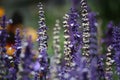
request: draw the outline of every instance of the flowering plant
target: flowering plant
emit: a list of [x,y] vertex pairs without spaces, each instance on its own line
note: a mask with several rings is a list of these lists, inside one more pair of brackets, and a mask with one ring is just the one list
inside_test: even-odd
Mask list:
[[[96,18],[96,13],[91,11],[88,5],[86,0],[72,0],[73,2],[72,7],[69,12],[65,14],[63,22],[64,35],[64,46],[63,53],[60,44],[60,33],[61,27],[60,20],[56,20],[56,22],[55,26],[53,30],[53,45],[54,55],[50,58],[47,51],[49,46],[48,43],[48,39],[47,30],[48,28],[45,21],[45,17],[42,3],[38,3],[39,12],[38,10],[39,16],[39,22],[38,20],[39,27],[37,32],[38,36],[37,40],[38,46],[38,50],[35,50],[33,46],[32,39],[31,41],[32,36],[27,37],[23,36],[24,37],[20,36],[22,35],[19,29],[16,30],[15,39],[15,43],[13,47],[15,50],[12,55],[8,55],[7,53],[6,44],[7,37],[9,37],[9,36],[6,29],[8,23],[10,22],[6,21],[6,16],[0,17],[0,70],[0,80],[114,80],[114,78],[113,78],[115,74],[118,76],[118,80],[120,79],[120,30],[119,25],[115,26],[111,21],[108,25],[108,30],[106,33],[107,37],[103,39],[104,42],[106,46],[105,47],[106,53],[104,54],[98,50],[100,46],[99,47],[98,38],[98,30],[99,24]],[[80,6],[80,10],[77,9],[77,6]],[[109,31],[110,33],[113,36],[109,36]]]

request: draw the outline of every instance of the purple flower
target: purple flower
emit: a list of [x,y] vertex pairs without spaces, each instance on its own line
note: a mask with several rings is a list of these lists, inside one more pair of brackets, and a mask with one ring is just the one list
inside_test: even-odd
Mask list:
[[41,78],[39,79],[46,79],[48,72],[48,67],[49,65],[48,60],[47,47],[48,47],[47,42],[48,37],[47,34],[47,27],[45,23],[45,18],[43,8],[43,6],[40,2],[38,6],[39,10],[39,17],[40,21],[38,22],[39,24],[38,35],[38,39],[37,39],[39,46],[39,61],[41,66],[40,69],[40,74],[44,75],[39,77]]
[[15,51],[14,55],[16,59],[15,58],[15,63],[18,64],[19,62],[21,52],[22,46],[21,40],[20,31],[18,28],[16,31],[15,40],[15,44],[14,49],[15,47]]
[[82,34],[81,36],[82,32],[80,30],[80,23],[79,25],[78,20],[79,16],[77,11],[76,10],[76,9],[71,8],[69,14],[68,25],[69,25],[68,29],[70,30],[69,35],[70,33],[70,38],[71,44],[73,44],[72,50],[74,50],[72,52],[73,54],[77,52],[79,49],[80,51],[81,44],[82,40],[81,42],[82,38]]
[[103,60],[104,57],[100,55],[98,56],[97,57],[97,66],[98,78],[101,79],[105,80],[105,73]]
[[0,76],[2,76],[2,79],[6,79],[9,78],[5,76],[8,76],[9,68],[9,63],[10,65],[8,58],[7,53],[6,55],[6,50],[5,45],[6,47],[6,42],[8,35],[6,29],[6,24],[7,20],[6,22],[6,16],[3,16],[2,18],[2,22],[0,22],[0,26],[3,28],[0,30]]
[[[116,69],[117,75],[120,76],[120,27],[119,26],[117,27],[113,27],[113,33],[112,31],[113,36],[112,34],[113,38],[113,48],[115,52],[114,59],[115,59]],[[119,78],[120,80],[120,77]]]
[[111,45],[112,41],[112,35],[111,37],[112,34],[114,25],[112,21],[110,21],[107,26],[107,30],[105,31],[105,35],[106,35],[104,39],[103,37],[103,43],[107,45],[105,46],[107,46]]
[[[71,12],[70,13],[65,15],[63,25],[65,29],[64,32],[64,39],[65,37],[64,46],[64,65],[62,69],[61,75],[62,75],[61,79],[65,79],[65,80],[69,79],[67,80],[74,79],[79,79],[79,72],[76,70],[79,69],[80,65],[80,56],[81,40],[81,34],[79,30],[79,24],[77,22],[78,15],[76,11],[72,9],[71,8]],[[69,77],[66,77],[66,75],[69,75]]]
[[39,74],[35,74],[38,72],[39,72],[40,64],[38,60],[33,57],[36,55],[36,54],[32,52],[32,42],[30,36],[28,40],[27,39],[27,44],[25,48],[24,50],[23,48],[24,52],[22,52],[20,57],[21,59],[19,66],[19,77],[17,77],[17,79],[26,80],[31,80],[31,79],[35,80],[35,76]]
[[89,12],[88,16],[89,20],[90,28],[90,53],[91,57],[93,57],[98,53],[98,49],[97,51],[98,48],[97,39],[97,28],[98,24],[96,18],[96,13],[92,12]]
[[10,63],[14,65],[12,66],[10,66],[9,73],[10,76],[11,74],[11,79],[14,80],[18,79],[17,78],[17,72],[19,71],[18,66],[20,62],[20,58],[21,50],[22,46],[21,48],[21,40],[20,33],[19,29],[16,30],[15,41],[15,47],[14,45],[15,51],[13,56],[8,56],[12,58],[9,58]]
[[6,16],[3,16],[2,18],[2,22],[0,22],[1,27],[4,28],[6,27]]
[[80,63],[80,77],[79,75],[80,79],[81,80],[90,80],[90,70],[87,65],[89,65],[87,63],[87,59],[84,57],[82,57]]
[[[20,30],[18,29],[16,30],[15,41],[15,49],[17,50],[21,49],[21,41]],[[19,57],[19,54],[21,53],[16,54],[17,57]]]
[[73,9],[79,8],[78,7],[79,5],[81,0],[72,0],[72,5]]
[[78,14],[77,10],[73,8],[71,8],[69,14],[68,24],[69,26],[68,27],[69,33],[68,33],[70,37],[70,41],[72,43],[69,45],[73,45],[69,48],[71,48],[71,53],[70,54],[72,58],[72,63],[73,61],[76,65],[75,64],[76,67],[80,66],[80,63],[79,63],[81,56],[80,58],[81,53],[82,41],[82,31],[80,31],[81,26],[80,25],[78,22],[79,15]]
[[91,11],[88,15],[90,26],[90,35],[91,33],[90,42],[90,53],[91,57],[94,57],[98,52],[97,48],[98,50],[97,37],[97,28],[98,24],[96,18],[96,13],[92,12]]
[[90,51],[90,58],[89,56],[90,60],[90,70],[91,76],[91,80],[98,80],[98,77],[97,64],[98,66],[97,62],[98,58],[97,60],[98,52],[98,46],[97,42],[98,44],[97,39],[97,28],[98,24],[96,18],[96,13],[92,12],[89,12],[88,16],[89,20],[90,30],[90,49],[89,47]]

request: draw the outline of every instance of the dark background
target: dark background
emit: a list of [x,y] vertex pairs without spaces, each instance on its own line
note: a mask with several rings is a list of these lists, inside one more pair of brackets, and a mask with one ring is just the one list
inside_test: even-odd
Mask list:
[[[38,25],[38,20],[39,20],[38,16],[38,12],[37,3],[41,1],[43,3],[44,7],[46,22],[46,23],[48,27],[48,33],[50,37],[49,38],[49,48],[48,52],[51,53],[53,53],[52,48],[52,35],[53,29],[55,22],[56,19],[60,19],[62,24],[62,18],[65,13],[69,12],[69,10],[71,7],[71,0],[0,0],[0,8],[3,8],[5,10],[5,14],[8,16],[6,17],[13,20],[12,26],[17,27],[16,24],[22,24],[21,27],[26,27],[31,28],[36,31],[36,30],[39,26]],[[104,32],[106,28],[106,26],[109,21],[113,21],[116,25],[119,24],[120,20],[120,0],[88,0],[88,3],[92,11],[96,12],[98,15],[97,14],[98,23],[99,23],[102,30]],[[61,38],[61,44],[63,47],[63,38]],[[63,35],[63,31],[61,31],[61,36]],[[12,28],[11,26],[10,28]]]

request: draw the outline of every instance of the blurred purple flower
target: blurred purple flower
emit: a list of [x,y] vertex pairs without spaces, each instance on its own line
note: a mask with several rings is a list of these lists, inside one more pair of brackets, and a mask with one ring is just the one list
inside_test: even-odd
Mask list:
[[112,21],[110,21],[107,26],[107,29],[105,33],[105,38],[103,38],[102,42],[106,44],[106,46],[107,46],[111,45],[112,41],[112,35],[111,37],[114,25]]
[[10,76],[11,74],[11,79],[14,80],[18,79],[17,78],[17,72],[19,71],[18,66],[20,62],[20,57],[22,46],[21,48],[21,43],[20,30],[18,28],[16,31],[15,40],[15,44],[14,49],[15,47],[15,51],[13,55],[14,56],[10,56],[8,57],[12,57],[8,60],[12,63],[10,64],[14,66],[10,66],[9,73]]
[[6,47],[5,49],[6,43],[6,42],[8,35],[6,29],[6,24],[7,20],[6,22],[6,16],[3,16],[2,18],[2,22],[0,22],[0,26],[3,28],[0,30],[0,76],[2,76],[2,79],[7,79],[9,78],[5,76],[8,76],[9,70],[9,64],[10,64],[8,60],[8,57],[6,53]]
[[35,80],[36,73],[39,72],[40,64],[38,60],[36,59],[34,59],[35,54],[32,52],[32,42],[30,36],[27,42],[26,49],[25,47],[25,52],[20,54],[24,55],[22,56],[21,57],[21,61],[19,65],[19,69],[20,79],[23,80],[31,80],[31,79]]
[[103,62],[104,56],[100,55],[98,56],[97,57],[97,66],[98,78],[101,79],[105,80],[105,69],[104,68],[105,66]]
[[115,52],[114,59],[115,59],[116,69],[117,74],[119,77],[120,80],[120,26],[115,26],[114,25],[112,34],[113,38],[113,48]]
[[96,18],[96,13],[94,12],[89,12],[88,16],[89,20],[90,30],[90,36],[91,34],[90,39],[90,68],[91,76],[91,80],[98,80],[98,76],[97,67],[97,62],[98,58],[97,60],[98,53],[98,49],[97,38],[97,30],[98,24]]

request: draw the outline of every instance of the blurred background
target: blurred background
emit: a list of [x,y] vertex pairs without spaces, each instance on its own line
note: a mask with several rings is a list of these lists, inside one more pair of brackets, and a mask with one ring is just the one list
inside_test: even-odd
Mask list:
[[[60,19],[62,24],[62,18],[65,13],[69,12],[69,10],[71,7],[71,0],[0,0],[0,17],[5,14],[6,15],[8,19],[12,19],[13,21],[13,23],[9,25],[7,29],[9,34],[10,34],[10,37],[8,38],[8,42],[10,45],[14,44],[14,37],[15,29],[18,28],[22,29],[26,28],[27,32],[28,35],[32,35],[33,37],[33,41],[35,42],[37,37],[36,33],[38,26],[39,28],[38,23],[39,17],[38,19],[38,14],[37,3],[41,1],[43,3],[44,7],[46,22],[46,23],[48,27],[48,31],[49,39],[48,44],[49,46],[48,53],[53,54],[52,45],[52,35],[53,29],[55,22],[56,19]],[[98,15],[97,14],[98,21],[100,25],[101,30],[104,32],[106,28],[106,26],[109,21],[113,21],[115,24],[119,24],[120,18],[120,0],[88,0],[88,3],[92,11],[96,12]],[[63,46],[63,30],[61,30],[61,46]]]

